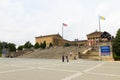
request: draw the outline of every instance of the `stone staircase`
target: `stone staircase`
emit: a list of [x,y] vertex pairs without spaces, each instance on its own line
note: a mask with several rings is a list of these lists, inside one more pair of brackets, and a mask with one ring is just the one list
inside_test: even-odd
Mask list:
[[[78,53],[78,52],[82,53],[84,51],[89,48],[85,47],[80,47],[73,46],[69,47],[55,47],[47,49],[38,49],[33,51],[35,52],[32,52],[28,53],[28,52],[18,57],[21,58],[50,58],[57,59],[61,58],[61,57],[63,54],[68,55],[70,59],[75,59],[75,56],[77,59]],[[70,56],[70,52],[72,52],[72,56]]]
[[86,53],[82,53],[80,54],[80,58],[83,59],[96,60],[100,60],[99,53],[99,47],[91,47],[91,49],[89,49]]

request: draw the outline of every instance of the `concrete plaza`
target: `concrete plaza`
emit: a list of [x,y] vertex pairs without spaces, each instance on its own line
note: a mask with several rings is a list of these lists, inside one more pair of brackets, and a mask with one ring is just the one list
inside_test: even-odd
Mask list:
[[70,62],[69,63],[65,62],[64,63],[59,59],[40,59],[22,58],[0,58],[0,80],[120,80],[120,62],[108,61],[96,61],[78,60],[70,60]]

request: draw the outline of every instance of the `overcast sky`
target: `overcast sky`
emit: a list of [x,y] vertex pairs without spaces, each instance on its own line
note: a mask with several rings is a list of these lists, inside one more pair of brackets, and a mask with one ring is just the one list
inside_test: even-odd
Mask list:
[[43,35],[55,34],[60,33],[58,34],[62,34],[62,23],[65,23],[69,26],[65,27],[64,28],[64,38],[68,40],[73,40],[77,37],[80,41],[81,40],[87,39],[86,35],[97,30],[99,30],[98,19],[99,16],[103,16],[107,19],[105,20],[101,20],[101,31],[106,31],[110,33],[114,36],[116,35],[116,31],[119,29],[120,25],[120,0],[0,0],[0,41],[3,41],[15,43],[17,45],[22,45],[27,41],[29,41],[34,44],[35,42],[35,37]]

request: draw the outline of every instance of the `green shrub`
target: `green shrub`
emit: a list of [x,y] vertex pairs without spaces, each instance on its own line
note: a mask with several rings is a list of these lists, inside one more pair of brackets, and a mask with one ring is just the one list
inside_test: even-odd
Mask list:
[[36,44],[35,42],[34,48],[36,49],[40,48],[40,46],[38,42]]
[[114,60],[117,60],[115,61],[120,60],[120,56],[117,56],[113,51],[113,56]]
[[112,48],[113,52],[113,58],[116,60],[120,60],[120,28],[117,32],[116,36],[112,43],[112,47],[113,49]]
[[67,47],[71,46],[71,44],[67,43],[66,42],[64,46]]

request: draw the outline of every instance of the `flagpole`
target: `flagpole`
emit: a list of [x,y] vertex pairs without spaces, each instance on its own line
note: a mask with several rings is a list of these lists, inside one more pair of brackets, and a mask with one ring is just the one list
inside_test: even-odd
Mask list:
[[98,22],[99,20],[99,32],[101,32],[101,30],[100,19],[100,15],[98,19],[99,19]]
[[64,45],[63,34],[63,22],[62,25],[62,47]]
[[68,25],[64,23],[62,23],[62,38],[64,38],[64,28],[63,27]]
[[63,22],[62,24],[62,39],[63,37]]

